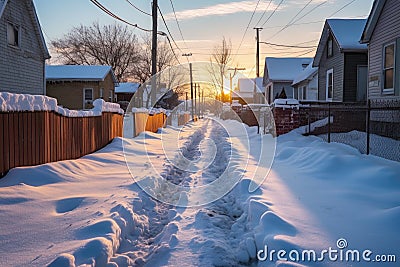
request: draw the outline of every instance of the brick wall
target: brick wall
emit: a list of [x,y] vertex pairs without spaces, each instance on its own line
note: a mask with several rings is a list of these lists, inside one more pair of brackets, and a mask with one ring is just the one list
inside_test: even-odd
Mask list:
[[293,109],[289,108],[285,108],[275,107],[273,111],[275,121],[276,133],[277,136],[288,133],[294,129],[298,128],[300,125],[300,117],[299,110],[296,108]]

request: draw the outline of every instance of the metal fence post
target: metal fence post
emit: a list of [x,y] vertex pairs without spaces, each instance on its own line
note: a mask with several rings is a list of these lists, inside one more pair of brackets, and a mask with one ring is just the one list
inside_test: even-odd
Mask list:
[[371,106],[371,100],[368,100],[367,111],[366,127],[367,133],[366,148],[366,152],[368,156],[370,153],[370,124]]
[[330,103],[328,103],[328,143],[332,142],[331,141],[331,110]]

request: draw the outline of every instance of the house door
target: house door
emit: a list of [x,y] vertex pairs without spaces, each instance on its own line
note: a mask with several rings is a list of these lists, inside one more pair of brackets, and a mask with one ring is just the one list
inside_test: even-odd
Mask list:
[[357,95],[356,97],[357,101],[361,102],[362,101],[366,101],[367,99],[368,78],[368,67],[366,66],[358,66],[357,75]]

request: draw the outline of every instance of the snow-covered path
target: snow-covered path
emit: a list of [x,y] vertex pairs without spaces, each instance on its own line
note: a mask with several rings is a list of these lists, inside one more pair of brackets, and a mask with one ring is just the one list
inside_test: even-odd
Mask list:
[[[267,168],[257,168],[259,159],[260,145],[267,136],[257,135],[256,129],[245,127],[235,121],[202,120],[181,128],[165,128],[159,134],[145,133],[134,139],[117,139],[101,151],[77,160],[60,162],[12,170],[0,183],[0,266],[58,266],[319,266],[365,266],[366,262],[312,261],[285,262],[274,257],[273,261],[257,261],[256,252],[265,248],[292,250],[315,249],[317,253],[330,247],[335,248],[338,238],[345,238],[350,249],[371,250],[374,254],[393,254],[400,258],[397,246],[400,242],[400,196],[400,164],[372,156],[361,155],[357,150],[342,144],[328,144],[316,137],[303,137],[295,131],[278,138],[278,148],[271,174],[255,192],[248,193],[255,172],[268,174]],[[213,202],[208,201],[216,192],[204,190],[202,195],[186,188],[177,193],[174,188],[152,182],[152,193],[161,199],[175,201],[180,207],[158,201],[142,190],[142,182],[156,173],[173,184],[197,189],[228,177],[239,183],[232,188],[221,183],[217,184],[224,194]],[[382,264],[382,266],[397,266],[399,262]],[[126,154],[128,161],[128,169],[125,162]]]

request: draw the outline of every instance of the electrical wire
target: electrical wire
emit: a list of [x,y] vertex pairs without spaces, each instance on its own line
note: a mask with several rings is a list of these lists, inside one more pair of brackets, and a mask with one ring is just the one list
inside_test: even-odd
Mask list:
[[261,42],[263,41],[259,42],[265,44],[272,46],[278,47],[293,48],[308,49],[312,48],[316,48],[316,46],[304,46],[290,45],[278,44],[267,42]]
[[186,47],[187,49],[188,47],[184,38],[183,35],[178,19],[176,15],[176,13],[174,5],[172,0],[170,0],[171,6],[174,14],[175,20],[177,24],[178,29],[180,33],[180,35]]
[[242,45],[249,28],[252,21],[259,5],[260,1],[261,0],[258,0],[255,8],[251,16],[245,31],[243,35],[240,43],[237,49],[236,54],[240,49],[240,48]]
[[269,21],[279,8],[282,4],[284,0],[281,0],[279,4],[278,4],[274,10],[267,19],[262,25],[261,27],[265,27],[263,26]]
[[300,11],[298,11],[294,17],[283,27],[277,32],[268,39],[270,39],[274,38],[276,36],[287,28],[290,27],[290,26],[295,20],[314,0],[309,0],[309,2],[305,5],[303,7]]
[[159,12],[161,16],[163,22],[173,42],[179,51],[180,50],[183,54],[183,52],[177,44],[174,38],[173,37],[171,32],[168,26],[161,10],[159,6],[157,6]]
[[149,30],[141,27],[136,24],[131,23],[114,14],[114,13],[109,10],[104,6],[96,0],[90,0],[91,2],[104,12],[115,19],[120,21],[126,24],[136,28],[143,31],[148,32],[152,32],[152,30]]
[[271,4],[273,0],[270,0],[267,7],[264,11],[262,15],[256,24],[256,26],[259,25],[259,24],[264,17],[267,12],[268,11]]
[[132,3],[131,1],[127,0],[125,1],[127,2],[134,8],[140,12],[146,15],[151,16],[153,16],[151,14],[144,11],[139,8]]
[[329,16],[330,17],[334,16],[335,15],[340,12],[348,6],[355,2],[356,1],[358,0],[353,0],[351,1],[350,2],[346,4],[338,10]]

